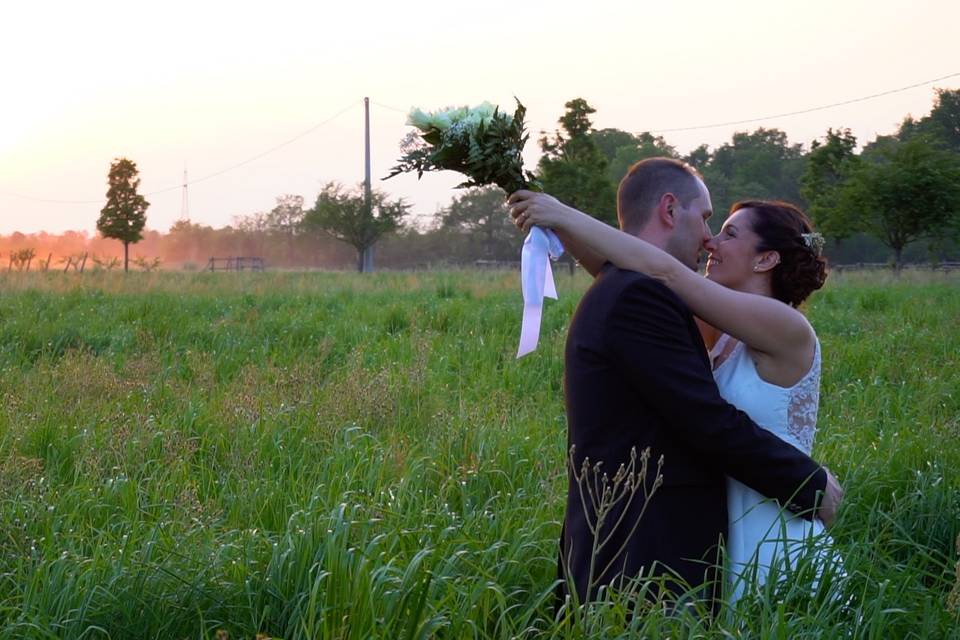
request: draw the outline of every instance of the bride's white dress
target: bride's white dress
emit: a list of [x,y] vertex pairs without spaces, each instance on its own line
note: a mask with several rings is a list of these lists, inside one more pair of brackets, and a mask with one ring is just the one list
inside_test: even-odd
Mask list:
[[[755,588],[764,584],[772,570],[779,576],[786,575],[811,548],[829,549],[831,542],[819,520],[810,521],[782,509],[778,504],[732,478],[728,478],[728,538],[726,547],[729,582],[730,601],[734,602],[742,596],[746,588]],[[821,362],[820,345],[817,341],[812,367],[800,381],[788,388],[766,382],[759,375],[747,348],[739,341],[730,349],[732,339],[724,334],[711,351],[711,357],[719,361],[714,370],[714,376],[721,394],[726,400],[749,415],[757,424],[809,455],[813,444],[817,419]],[[815,562],[827,561],[825,554],[817,552]]]

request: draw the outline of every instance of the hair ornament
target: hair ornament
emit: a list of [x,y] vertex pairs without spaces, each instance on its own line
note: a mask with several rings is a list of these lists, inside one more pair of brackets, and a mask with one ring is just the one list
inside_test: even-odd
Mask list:
[[802,233],[801,235],[804,245],[813,251],[813,253],[819,257],[822,253],[825,243],[823,235],[818,232],[812,232],[810,233]]

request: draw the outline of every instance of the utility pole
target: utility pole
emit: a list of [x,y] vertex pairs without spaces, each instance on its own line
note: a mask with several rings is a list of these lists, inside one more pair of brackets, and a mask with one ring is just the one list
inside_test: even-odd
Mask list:
[[185,168],[183,173],[182,196],[180,221],[190,222],[189,210],[188,191],[188,186],[187,169]]
[[[369,105],[369,98],[365,96],[364,101],[365,123],[365,170],[364,187],[365,215],[368,223],[372,223],[372,199],[371,176],[370,143],[370,128]],[[361,272],[373,272],[374,268],[374,248],[372,244],[364,249],[361,261]]]

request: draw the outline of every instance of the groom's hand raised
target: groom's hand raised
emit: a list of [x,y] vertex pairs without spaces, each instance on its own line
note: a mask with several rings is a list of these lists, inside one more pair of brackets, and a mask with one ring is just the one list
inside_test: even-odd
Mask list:
[[838,508],[844,496],[844,492],[841,486],[833,474],[824,466],[827,476],[827,481],[817,514],[817,517],[827,526],[831,526],[835,520]]

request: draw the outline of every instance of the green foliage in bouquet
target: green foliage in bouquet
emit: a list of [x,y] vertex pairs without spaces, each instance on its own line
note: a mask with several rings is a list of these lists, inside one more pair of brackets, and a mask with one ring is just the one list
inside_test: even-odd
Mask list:
[[517,99],[517,108],[512,117],[487,102],[472,109],[466,107],[445,109],[430,114],[413,108],[407,122],[418,130],[409,133],[400,146],[404,154],[385,180],[402,173],[416,171],[419,179],[427,171],[453,170],[465,175],[470,179],[460,184],[456,188],[478,187],[495,184],[508,193],[521,189],[543,190],[530,172],[524,171],[521,152],[528,139],[524,124],[526,109]]

